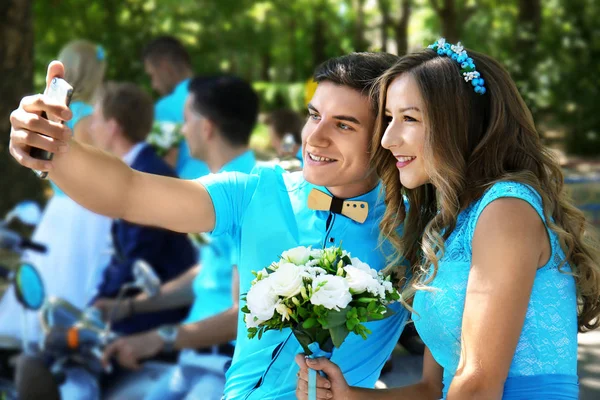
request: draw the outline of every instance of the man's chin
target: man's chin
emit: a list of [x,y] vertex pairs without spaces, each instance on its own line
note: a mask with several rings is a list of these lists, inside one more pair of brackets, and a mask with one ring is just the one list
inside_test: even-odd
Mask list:
[[338,184],[336,181],[335,177],[338,174],[328,174],[326,175],[317,173],[317,171],[308,171],[305,169],[303,169],[303,175],[305,180],[310,183],[317,186],[322,186],[326,187],[331,186],[337,186]]

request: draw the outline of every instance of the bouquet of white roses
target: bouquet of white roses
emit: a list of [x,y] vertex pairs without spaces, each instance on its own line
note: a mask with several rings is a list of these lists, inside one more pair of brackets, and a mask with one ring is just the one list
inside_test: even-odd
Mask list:
[[178,145],[183,140],[183,136],[181,132],[181,124],[172,122],[162,121],[155,121],[149,134],[146,140],[155,150],[159,156],[163,156],[172,148]]
[[384,319],[389,310],[386,305],[401,298],[389,277],[385,277],[381,274],[339,247],[332,247],[321,250],[317,250],[305,247],[296,247],[282,253],[279,261],[258,272],[253,272],[256,277],[245,298],[247,304],[242,308],[250,339],[256,336],[260,338],[265,331],[291,328],[306,353],[311,355],[318,345],[320,350],[331,353],[334,346],[339,348],[351,331],[365,338],[372,332],[363,324],[370,320]]

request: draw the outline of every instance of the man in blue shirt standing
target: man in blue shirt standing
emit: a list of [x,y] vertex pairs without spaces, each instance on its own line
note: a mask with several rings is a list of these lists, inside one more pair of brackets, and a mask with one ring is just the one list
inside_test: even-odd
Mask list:
[[[173,349],[173,343],[168,343],[180,329],[191,341],[198,336],[194,330],[194,324],[222,313],[228,313],[235,317],[238,311],[238,284],[234,244],[232,238],[225,234],[214,238],[207,234],[206,244],[202,246],[200,266],[162,287],[158,296],[150,298],[144,293],[138,295],[131,306],[123,304],[116,311],[118,317],[123,317],[132,309],[141,314],[167,310],[192,303],[192,308],[183,325],[164,326],[156,330],[121,338],[112,346],[130,355],[125,367],[135,367],[141,358],[148,358],[163,350]],[[256,165],[254,154],[248,147],[251,133],[257,121],[259,100],[251,85],[237,77],[224,76],[212,78],[197,78],[190,80],[189,95],[185,105],[185,123],[183,127],[194,156],[206,162],[212,173],[232,171],[250,173]],[[233,346],[228,343],[208,347],[199,341],[198,346],[188,346],[181,351],[178,364],[162,377],[158,383],[148,390],[148,399],[181,399],[185,398],[221,399],[225,382],[224,365],[230,361],[233,354]],[[230,330],[235,335],[235,326],[232,322]]]
[[[50,171],[51,178],[69,195],[93,211],[186,232],[212,232],[212,236],[226,235],[234,239],[240,283],[240,293],[247,292],[254,277],[251,272],[269,265],[285,250],[299,245],[328,246],[343,244],[345,249],[377,270],[385,267],[388,245],[380,242],[378,225],[385,205],[379,198],[380,183],[370,162],[370,150],[377,110],[376,99],[368,96],[377,78],[397,61],[397,57],[382,53],[356,53],[327,61],[316,70],[315,78],[319,85],[307,109],[310,114],[302,133],[305,166],[302,172],[286,173],[279,168],[264,168],[252,174],[228,173],[210,175],[195,181],[156,179],[140,175],[103,154],[93,152],[73,141],[48,165],[26,155],[27,146],[37,145],[48,151],[58,151],[66,137],[63,129],[45,121],[37,125],[30,122],[32,112],[42,110],[57,115],[68,110],[47,103],[44,97],[23,99],[20,109],[12,115],[11,153],[24,166]],[[223,313],[205,320],[202,340],[225,343],[236,337],[220,327],[237,323],[237,342],[232,364],[228,371],[224,395],[226,399],[295,399],[297,365],[293,359],[302,348],[289,330],[266,332],[261,339],[248,339],[242,313],[232,317]],[[334,350],[333,359],[353,386],[373,387],[385,362],[397,341],[408,313],[396,303],[395,314],[383,320],[365,323],[372,332],[366,340],[351,334],[341,348]],[[332,195],[332,207],[327,210],[315,210],[308,207],[307,197],[314,188]],[[341,214],[337,205],[354,200],[366,202],[361,220],[356,221]],[[173,342],[176,348],[185,347],[186,336],[180,328]],[[60,64],[50,64],[48,79],[63,74]],[[39,139],[40,134],[51,136],[57,143],[47,144]],[[107,349],[106,358],[119,349]],[[119,354],[120,361],[126,361],[127,354]],[[24,129],[30,132],[24,136],[20,134]]]
[[[179,130],[184,121],[184,104],[188,94],[188,86],[193,73],[190,56],[182,44],[175,37],[163,36],[155,39],[146,46],[143,53],[144,68],[151,80],[152,88],[162,96],[155,105],[155,129],[160,130],[163,136],[169,136],[175,139],[179,134]],[[181,140],[178,147],[170,149],[165,155],[165,159],[173,166],[180,177],[186,179],[194,179],[205,175],[210,172],[206,163],[192,156],[186,140]]]

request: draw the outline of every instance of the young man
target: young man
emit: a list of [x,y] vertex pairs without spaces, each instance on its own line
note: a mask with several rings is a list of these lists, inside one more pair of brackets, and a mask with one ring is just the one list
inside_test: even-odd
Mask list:
[[[213,78],[195,78],[190,82],[188,99],[185,105],[185,123],[183,128],[193,153],[208,165],[212,173],[231,171],[250,173],[256,164],[255,156],[248,146],[250,137],[258,117],[259,99],[249,83],[235,77],[226,76]],[[193,303],[191,311],[185,322],[186,326],[226,312],[237,317],[238,303],[237,271],[233,272],[237,262],[233,258],[235,246],[231,238],[225,235],[207,239],[209,242],[201,248],[201,261],[199,267],[162,287],[159,295],[150,299],[142,293],[133,302],[133,309],[140,313],[162,310]],[[234,347],[230,344],[193,349],[182,349],[178,365],[162,377],[158,383],[148,390],[148,399],[182,399],[186,396],[207,399],[221,399],[225,382],[224,364],[230,362]],[[119,339],[106,351],[113,352],[126,367],[134,367],[142,357],[146,358],[160,351],[171,348],[180,326],[171,325],[152,331]],[[129,308],[127,304],[123,304],[118,311],[119,316],[127,314]],[[235,323],[232,318],[230,331],[234,334]]]
[[[173,37],[163,36],[155,39],[145,46],[142,56],[146,73],[150,77],[152,88],[163,97],[155,104],[155,116],[156,126],[159,131],[171,130],[183,123],[184,103],[188,94],[188,86],[193,73],[189,54],[180,41]],[[184,139],[178,147],[172,149],[165,155],[165,159],[172,164],[181,178],[188,179],[194,179],[209,173],[208,166],[202,161],[191,156],[188,145]]]
[[[90,124],[90,136],[95,146],[116,156],[133,169],[147,173],[165,176],[174,177],[175,173],[154,151],[145,141],[151,126],[153,117],[152,102],[150,96],[134,84],[109,82],[104,86],[100,98],[95,105]],[[111,229],[114,251],[110,261],[104,270],[103,275],[92,304],[102,299],[115,298],[123,284],[133,281],[132,267],[136,260],[141,259],[150,264],[162,282],[168,282],[185,272],[196,263],[197,252],[186,235],[158,228],[133,224],[124,220],[115,219]],[[129,334],[139,332],[168,323],[176,323],[184,319],[188,310],[186,304],[167,312],[159,312],[140,315],[130,315],[113,325],[113,329],[122,334]]]
[[[378,199],[379,181],[369,162],[369,154],[376,113],[376,102],[367,96],[376,79],[398,59],[388,54],[358,53],[330,60],[316,69],[315,80],[320,83],[308,107],[310,115],[302,134],[305,165],[303,172],[288,174],[279,169],[262,168],[257,174],[215,174],[193,181],[170,180],[139,174],[107,156],[93,151],[72,140],[67,144],[69,132],[60,125],[37,118],[36,114],[43,111],[70,118],[66,107],[48,104],[43,95],[24,98],[20,108],[12,114],[11,153],[24,166],[49,171],[51,178],[70,196],[96,212],[185,232],[212,231],[214,236],[225,234],[231,236],[236,244],[241,293],[247,292],[254,277],[251,272],[269,265],[285,250],[299,245],[324,246],[343,244],[345,249],[374,268],[381,269],[385,266],[384,246],[380,247],[378,225],[384,206]],[[260,339],[248,339],[242,314],[238,313],[237,344],[232,364],[228,371],[225,392],[225,399],[295,398],[297,368],[293,358],[302,350],[290,331],[269,331]],[[347,379],[354,385],[373,387],[399,336],[407,314],[397,303],[395,315],[380,321],[366,323],[373,333],[366,340],[351,334],[342,347],[334,351],[333,360],[339,364]],[[360,223],[341,215],[338,210],[320,211],[307,208],[307,196],[314,187],[340,199],[367,201],[365,222]],[[59,153],[51,163],[33,159],[28,155],[29,145]],[[219,338],[217,321],[225,321],[231,314],[214,316],[205,324],[206,337]],[[61,64],[51,63],[47,79],[63,74]],[[181,328],[175,340],[175,347],[183,347],[184,335]]]

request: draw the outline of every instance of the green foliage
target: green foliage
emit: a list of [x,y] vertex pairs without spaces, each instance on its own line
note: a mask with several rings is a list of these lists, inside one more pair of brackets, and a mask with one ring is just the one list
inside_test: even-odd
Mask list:
[[[304,109],[304,85],[316,65],[325,59],[365,48],[376,50],[383,48],[380,42],[381,10],[376,2],[341,0],[231,0],[209,1],[178,0],[50,0],[33,2],[34,16],[36,89],[42,89],[47,62],[55,58],[63,45],[72,39],[86,38],[105,46],[109,68],[107,74],[109,79],[132,81],[149,88],[140,57],[144,45],[156,35],[169,34],[180,38],[188,48],[197,74],[234,73],[254,82],[265,111],[284,106],[299,110]],[[597,77],[600,72],[600,26],[597,22],[600,11],[600,3],[595,0],[513,0],[502,2],[490,0],[457,0],[451,3],[457,12],[456,31],[465,46],[491,55],[503,63],[512,75],[540,127],[565,130],[569,147],[573,152],[594,155],[600,151],[600,113],[596,113],[596,101],[600,93]],[[412,13],[408,32],[410,48],[420,48],[432,42],[450,25],[428,0],[412,0]],[[540,4],[539,23],[523,17],[522,4]],[[389,20],[398,22],[403,1],[386,1],[389,7]],[[390,26],[386,31],[393,42],[394,27]]]

